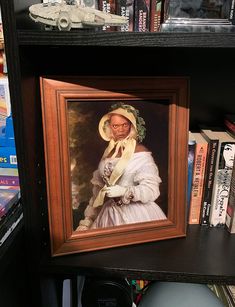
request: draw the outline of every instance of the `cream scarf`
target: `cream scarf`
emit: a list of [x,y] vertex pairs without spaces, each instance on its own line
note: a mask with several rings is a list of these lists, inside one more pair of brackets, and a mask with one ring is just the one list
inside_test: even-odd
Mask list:
[[[115,166],[109,179],[109,184],[110,186],[114,185],[117,181],[122,175],[129,161],[133,155],[135,151],[136,145],[136,139],[127,137],[126,139],[118,141],[115,142],[113,139],[110,141],[108,146],[104,152],[102,159],[106,158],[109,155],[114,148],[115,150],[111,158],[114,158],[118,155],[120,148],[122,152],[119,160]],[[99,192],[93,204],[93,207],[98,207],[103,205],[106,192],[105,189],[106,189],[108,185],[106,183],[104,186]]]

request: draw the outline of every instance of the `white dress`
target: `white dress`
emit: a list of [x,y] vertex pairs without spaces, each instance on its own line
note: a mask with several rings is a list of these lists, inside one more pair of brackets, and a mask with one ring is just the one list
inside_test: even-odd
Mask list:
[[[154,202],[160,195],[159,185],[161,182],[158,169],[150,152],[137,152],[139,153],[134,153],[123,174],[116,184],[127,188],[126,194],[121,198],[124,204],[120,205],[116,199],[105,198],[104,204],[101,207],[97,208],[97,217],[93,216],[94,221],[90,228],[99,228],[108,227],[126,224],[166,219],[166,216],[160,207]],[[115,164],[116,164],[119,158],[106,158],[100,162],[97,172],[95,170],[92,181],[94,187],[93,192],[93,198],[94,200],[100,189],[104,186],[104,180],[101,178],[109,177]],[[92,206],[92,198],[89,205]]]

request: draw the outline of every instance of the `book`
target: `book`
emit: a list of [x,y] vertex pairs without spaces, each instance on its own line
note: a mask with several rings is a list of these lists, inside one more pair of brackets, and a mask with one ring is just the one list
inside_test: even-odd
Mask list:
[[204,179],[205,173],[206,163],[208,147],[208,143],[203,137],[200,132],[193,132],[192,134],[195,139],[196,142],[195,147],[195,151],[194,166],[193,173],[192,188],[190,202],[189,214],[188,223],[191,224],[199,224],[200,222],[200,215],[202,199],[204,183]]
[[188,149],[188,170],[187,195],[187,199],[188,209],[190,205],[190,202],[192,188],[193,172],[194,167],[195,149],[196,145],[196,141],[191,132],[190,130],[189,132]]
[[228,132],[233,136],[235,136],[235,114],[228,114],[226,115],[225,116],[224,121],[225,127],[227,131]]
[[128,21],[128,23],[124,25],[121,26],[120,29],[121,32],[132,32],[134,29],[134,0],[117,0],[116,3],[116,14],[122,16],[127,17]]
[[[0,50],[0,76],[3,76],[4,70],[4,51],[2,50]],[[1,47],[1,42],[0,44],[0,49]]]
[[17,163],[16,148],[14,147],[1,147],[0,145],[0,167],[2,168],[6,167],[7,168],[17,168]]
[[164,22],[169,18],[170,14],[170,0],[164,0],[163,3],[162,9],[163,13],[163,22]]
[[18,177],[19,175],[18,168],[6,168],[8,167],[4,168],[0,167],[0,176],[11,176]]
[[223,306],[228,307],[235,307],[234,301],[232,295],[230,294],[226,285],[210,284],[208,285],[207,285],[210,289],[220,300],[223,305]]
[[0,79],[0,114],[4,115],[5,116],[10,116],[11,112],[10,94],[9,89],[8,77],[6,76],[1,76]]
[[231,181],[233,164],[234,163],[235,145],[235,139],[227,133],[223,131],[216,131],[216,135],[218,136],[219,141],[217,158],[215,172],[215,176],[214,180],[212,196],[211,209],[209,221],[211,226],[225,226],[225,222],[227,209],[228,199]]
[[135,0],[134,3],[134,31],[137,32],[149,32],[150,28],[150,0]]
[[20,190],[18,189],[14,190],[10,189],[0,189],[0,218],[6,215],[7,213],[14,204],[19,201],[20,197]]
[[229,15],[229,19],[233,25],[235,22],[235,0],[231,0],[231,3]]
[[159,32],[160,30],[162,14],[162,1],[160,0],[151,0],[150,7],[150,32]]
[[235,164],[234,162],[233,168],[231,180],[230,187],[228,202],[227,208],[226,215],[225,223],[227,228],[230,233],[235,233]]
[[229,296],[230,296],[231,306],[234,307],[235,307],[235,286],[233,285],[225,285],[227,291]]
[[10,147],[15,147],[15,139],[14,134],[13,119],[11,115],[7,117],[5,121],[5,125],[0,128],[0,147],[7,147],[12,148]]
[[0,167],[15,168],[17,168],[17,159],[16,154],[15,141],[13,125],[13,120],[11,115],[6,118],[6,125],[1,127],[0,130]]
[[[116,14],[116,1],[114,0],[99,0],[98,5],[100,11],[107,13]],[[116,31],[117,29],[117,27],[107,26],[103,26],[103,31]]]
[[166,8],[168,11],[168,17],[170,18],[174,17],[180,19],[190,19],[192,24],[195,24],[202,21],[206,21],[212,24],[217,22],[222,23],[226,22],[231,25],[230,16],[232,7],[231,5],[231,1],[213,1],[209,0],[199,1],[186,1],[170,0],[166,0]]
[[202,130],[201,132],[203,136],[207,141],[208,143],[208,147],[207,160],[205,173],[204,188],[202,200],[202,206],[201,211],[200,224],[208,226],[209,224],[209,220],[211,205],[212,196],[214,179],[215,175],[216,159],[217,161],[218,146],[219,142],[218,138],[213,132],[211,133],[207,133],[206,130]]
[[180,32],[201,33],[234,33],[235,31],[235,26],[229,23],[229,22],[222,24],[216,23],[215,19],[214,21],[210,23],[205,23],[205,21],[203,18],[201,24],[199,23],[193,23],[192,19],[191,18],[187,19],[183,18],[170,18],[163,23],[162,23],[160,28],[161,32]]
[[23,211],[21,202],[20,201],[14,205],[14,210],[11,211],[0,224],[0,246],[4,243],[14,230],[19,223],[23,218]]
[[19,183],[19,177],[17,176],[10,176],[4,175],[6,176],[0,175],[0,186],[17,186],[21,185]]

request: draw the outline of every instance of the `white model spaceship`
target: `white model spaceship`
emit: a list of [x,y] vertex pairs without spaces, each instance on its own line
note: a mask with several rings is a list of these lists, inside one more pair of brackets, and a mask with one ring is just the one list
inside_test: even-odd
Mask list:
[[29,14],[30,18],[36,22],[39,22],[51,28],[55,27],[61,30],[68,31],[72,28],[102,27],[103,26],[120,26],[125,25],[128,21],[126,17],[121,16],[113,14],[103,12],[94,8],[88,7],[84,7],[77,4],[67,4],[64,2],[60,3],[56,2],[47,5],[43,4],[34,4],[29,7]]

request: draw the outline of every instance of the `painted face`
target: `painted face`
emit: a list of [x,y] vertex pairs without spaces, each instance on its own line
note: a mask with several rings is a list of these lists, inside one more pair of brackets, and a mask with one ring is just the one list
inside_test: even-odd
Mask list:
[[235,153],[235,144],[226,144],[224,147],[223,155],[224,157],[226,166],[232,168],[233,166],[234,157]]
[[131,127],[131,122],[126,118],[121,115],[120,115],[115,114],[111,116],[110,121],[110,127],[113,134],[114,140],[116,141],[124,139],[129,135]]

